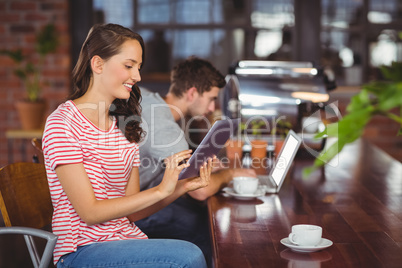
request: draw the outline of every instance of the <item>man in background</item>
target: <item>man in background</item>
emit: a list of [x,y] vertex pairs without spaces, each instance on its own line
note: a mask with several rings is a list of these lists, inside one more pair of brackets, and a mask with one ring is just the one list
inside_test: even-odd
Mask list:
[[[215,110],[215,102],[219,92],[226,84],[224,77],[210,62],[195,57],[191,57],[175,66],[171,72],[171,82],[169,90],[166,96],[162,97],[157,93],[151,92],[145,89],[141,88],[142,100],[142,125],[147,134],[144,141],[140,145],[141,164],[140,169],[141,190],[147,189],[160,183],[163,176],[162,160],[175,153],[190,148],[185,138],[185,134],[179,124],[185,122],[185,118],[204,118]],[[147,218],[136,223],[150,238],[169,238],[180,239],[192,242],[200,247],[209,263],[211,259],[211,245],[208,227],[208,219],[207,208],[204,201],[224,187],[236,176],[256,176],[255,171],[250,169],[231,169],[225,168],[212,173],[209,186],[192,192],[178,199],[167,207]]]

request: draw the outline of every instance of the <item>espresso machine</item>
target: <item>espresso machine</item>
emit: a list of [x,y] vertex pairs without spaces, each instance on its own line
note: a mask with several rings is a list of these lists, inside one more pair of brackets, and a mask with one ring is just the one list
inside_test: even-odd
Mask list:
[[[253,130],[249,127],[252,120],[261,120],[267,123],[262,134],[268,139],[272,138],[275,121],[284,120],[290,124],[292,129],[303,138],[303,145],[323,147],[323,141],[315,141],[314,136],[317,132],[322,131],[325,127],[320,117],[320,111],[326,106],[329,99],[329,91],[336,88],[335,80],[328,69],[315,67],[311,62],[268,61],[258,60],[242,60],[230,67],[226,80],[227,84],[219,95],[219,105],[224,117],[241,119],[242,124],[246,126],[243,132],[251,134]],[[248,145],[246,144],[244,150],[249,150]]]

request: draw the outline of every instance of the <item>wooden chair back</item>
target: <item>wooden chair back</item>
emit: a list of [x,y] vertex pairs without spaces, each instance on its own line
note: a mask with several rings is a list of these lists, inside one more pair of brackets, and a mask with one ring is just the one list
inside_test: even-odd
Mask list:
[[37,154],[33,155],[33,159],[32,159],[34,163],[44,163],[44,159],[42,147],[42,140],[39,138],[33,138],[31,141],[31,143],[36,150],[37,152]]
[[15,163],[6,166],[0,169],[0,209],[6,226],[22,226],[36,228],[42,228],[51,224],[53,209],[50,196],[45,167],[44,164],[32,163]]
[[[3,218],[6,227],[0,228],[0,235],[6,234],[19,235],[23,235],[34,268],[45,268],[49,267],[57,240],[57,236],[49,231],[52,218],[53,209],[50,196],[45,167],[44,164],[34,163],[16,163],[8,165],[0,169],[0,208]],[[42,250],[38,250],[35,238],[40,238],[46,241],[46,245]]]
[[33,138],[31,141],[31,143],[37,151],[43,154],[42,145],[42,140],[37,138]]

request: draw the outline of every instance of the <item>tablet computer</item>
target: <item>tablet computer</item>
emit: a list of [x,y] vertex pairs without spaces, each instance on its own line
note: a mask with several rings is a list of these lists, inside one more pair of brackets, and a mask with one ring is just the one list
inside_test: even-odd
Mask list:
[[220,150],[224,147],[227,141],[237,130],[240,123],[240,119],[225,119],[216,121],[201,142],[188,161],[190,166],[182,170],[179,176],[179,180],[182,179],[194,177],[198,177],[200,168],[207,159],[212,157],[218,154]]

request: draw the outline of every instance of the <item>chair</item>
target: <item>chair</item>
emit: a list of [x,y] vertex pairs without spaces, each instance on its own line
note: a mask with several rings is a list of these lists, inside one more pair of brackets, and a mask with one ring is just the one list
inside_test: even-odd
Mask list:
[[[6,227],[0,228],[0,234],[19,234],[23,235],[32,261],[35,268],[40,267],[48,267],[49,263],[52,258],[54,248],[57,240],[57,236],[50,232],[40,228],[51,225],[53,210],[47,181],[45,165],[36,163],[15,163],[6,166],[0,169],[0,207],[4,222]],[[38,237],[47,240],[46,245],[41,257],[39,255],[33,237]]]
[[34,163],[44,163],[44,160],[42,146],[42,140],[37,138],[33,138],[31,141],[31,143],[36,150],[38,151],[39,155],[38,157],[38,154],[33,155],[33,157],[32,159]]

